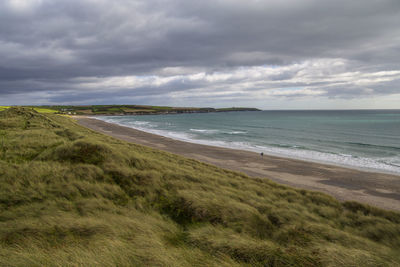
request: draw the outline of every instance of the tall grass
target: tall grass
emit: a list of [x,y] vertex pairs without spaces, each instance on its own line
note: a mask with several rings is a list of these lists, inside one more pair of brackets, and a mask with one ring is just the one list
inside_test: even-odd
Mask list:
[[0,112],[0,266],[400,266],[400,215],[395,213],[352,202],[341,203],[329,196],[321,193],[295,189],[263,179],[253,179],[243,174],[226,170],[168,153],[114,139],[79,126],[72,119],[52,114],[40,114],[31,109],[11,108]]

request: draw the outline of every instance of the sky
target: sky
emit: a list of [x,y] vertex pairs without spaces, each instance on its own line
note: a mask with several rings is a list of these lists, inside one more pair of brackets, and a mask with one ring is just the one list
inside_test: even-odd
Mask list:
[[400,0],[392,0],[205,0],[199,1],[173,0],[0,0],[0,105],[99,104],[142,104],[172,106],[222,107],[245,106],[266,109],[329,109],[400,108]]

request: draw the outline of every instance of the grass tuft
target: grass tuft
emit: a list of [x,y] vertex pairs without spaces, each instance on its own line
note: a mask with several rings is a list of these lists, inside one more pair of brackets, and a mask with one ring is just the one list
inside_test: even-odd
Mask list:
[[80,140],[74,142],[61,145],[57,147],[43,159],[54,160],[58,161],[63,162],[67,161],[73,163],[82,163],[89,164],[98,165],[105,162],[112,152],[112,151],[107,145],[99,143],[95,143],[87,140]]

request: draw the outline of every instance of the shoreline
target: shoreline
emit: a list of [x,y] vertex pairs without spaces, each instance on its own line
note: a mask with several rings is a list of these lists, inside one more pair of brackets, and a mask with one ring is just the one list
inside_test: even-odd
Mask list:
[[342,201],[356,201],[386,209],[400,211],[400,176],[395,174],[375,172],[317,162],[271,155],[266,154],[262,157],[256,152],[186,142],[107,122],[87,116],[72,116],[81,125],[101,133],[126,141],[147,146],[187,157],[220,167],[245,173],[252,177],[267,178],[278,183],[300,188],[324,192]]
[[[387,170],[375,168],[370,168],[363,166],[352,165],[343,163],[335,162],[327,160],[322,160],[315,158],[301,158],[300,156],[292,155],[276,152],[272,152],[267,150],[257,149],[253,149],[250,147],[232,147],[206,142],[202,142],[202,140],[190,139],[179,138],[171,136],[168,136],[168,134],[163,134],[158,131],[154,131],[147,129],[143,129],[126,126],[125,125],[113,122],[108,122],[101,119],[98,119],[96,115],[90,116],[84,116],[78,115],[75,117],[83,117],[95,119],[108,123],[117,125],[122,127],[126,127],[132,129],[155,135],[164,137],[183,142],[196,144],[214,147],[225,148],[229,149],[246,151],[260,154],[262,152],[266,156],[270,156],[274,157],[290,159],[302,161],[306,163],[314,163],[328,165],[366,172],[386,174],[398,176],[400,177],[400,172],[398,172]],[[169,114],[172,115],[180,115],[178,114]],[[218,143],[218,141],[215,142]]]

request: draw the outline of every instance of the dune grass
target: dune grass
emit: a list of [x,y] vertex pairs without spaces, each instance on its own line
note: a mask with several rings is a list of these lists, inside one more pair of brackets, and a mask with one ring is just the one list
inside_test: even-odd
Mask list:
[[10,107],[6,106],[0,106],[0,111],[2,111]]
[[40,114],[33,110],[24,108],[11,108],[0,112],[0,266],[400,266],[400,214],[352,202],[341,203],[329,196],[321,193],[295,189],[263,179],[253,179],[243,174],[226,170],[168,153],[121,141],[79,126],[72,119],[54,114]]

